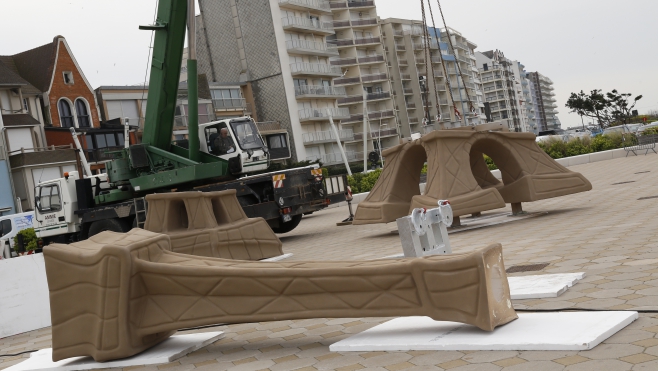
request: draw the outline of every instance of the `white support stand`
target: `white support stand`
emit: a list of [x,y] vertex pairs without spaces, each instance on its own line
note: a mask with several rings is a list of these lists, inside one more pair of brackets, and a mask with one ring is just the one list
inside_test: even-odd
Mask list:
[[419,208],[413,210],[411,215],[397,219],[397,223],[403,251],[405,257],[418,257],[442,254],[452,254],[448,234],[447,227],[452,224],[453,216],[449,202],[444,200],[439,200],[437,208],[428,210]]
[[423,350],[452,350],[457,351],[470,350],[507,351],[540,350],[551,350],[572,351],[592,349],[605,340],[631,323],[639,317],[636,311],[602,311],[596,312],[519,313],[519,318],[503,326],[498,327],[491,332],[484,331],[474,326],[461,323],[442,321],[435,321],[428,317],[400,317],[330,345],[330,351],[336,352],[357,351],[400,351]]
[[142,366],[168,363],[209,345],[226,336],[223,332],[206,332],[182,335],[174,335],[161,343],[143,352],[128,358],[104,362],[96,362],[90,357],[74,357],[55,362],[52,361],[52,348],[43,349],[31,354],[31,357],[24,361],[6,369],[5,371],[43,371],[47,370],[68,371],[115,368],[122,368],[134,366]]

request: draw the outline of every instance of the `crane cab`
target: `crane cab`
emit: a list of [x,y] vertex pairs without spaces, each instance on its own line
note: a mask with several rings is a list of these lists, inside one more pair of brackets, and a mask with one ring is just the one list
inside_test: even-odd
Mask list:
[[199,124],[199,142],[201,151],[226,160],[229,162],[229,169],[233,175],[249,173],[265,170],[269,167],[269,154],[267,149],[254,121],[248,117],[239,118],[216,121],[204,124]]

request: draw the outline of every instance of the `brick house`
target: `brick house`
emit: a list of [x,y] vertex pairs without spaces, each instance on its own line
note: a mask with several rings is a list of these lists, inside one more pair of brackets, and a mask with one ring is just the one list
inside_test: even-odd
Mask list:
[[100,126],[98,105],[92,88],[75,58],[64,36],[55,36],[52,42],[12,56],[13,61],[21,77],[42,92],[41,103],[43,107],[45,126],[62,127],[90,128]]

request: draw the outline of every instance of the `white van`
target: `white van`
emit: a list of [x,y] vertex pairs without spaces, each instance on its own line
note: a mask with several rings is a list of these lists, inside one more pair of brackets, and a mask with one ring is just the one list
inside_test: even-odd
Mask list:
[[12,257],[11,252],[13,251],[14,243],[14,238],[18,232],[24,229],[33,228],[34,216],[34,212],[27,212],[22,213],[0,216],[0,259],[7,259]]

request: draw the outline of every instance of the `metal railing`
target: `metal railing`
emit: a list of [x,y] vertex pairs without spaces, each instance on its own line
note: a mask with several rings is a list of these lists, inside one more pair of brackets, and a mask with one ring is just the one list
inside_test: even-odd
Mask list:
[[[311,28],[322,31],[333,31],[335,20],[334,22],[320,21],[316,19],[305,18],[301,17],[286,17],[282,19],[282,23],[283,27],[290,26],[295,26],[300,27]],[[349,26],[349,20],[348,23]]]
[[381,41],[380,37],[366,37],[362,38],[356,38],[354,39],[354,43],[355,45],[359,45],[375,43],[380,43]]
[[330,1],[330,3],[329,4],[331,9],[336,9],[347,8],[347,5],[345,0],[333,0],[335,1]]
[[416,63],[417,64],[425,64],[425,58],[417,58],[415,59]]
[[352,39],[336,39],[338,40],[333,40],[329,42],[333,44],[334,44],[338,47],[345,46],[350,46],[354,45],[354,40]]
[[300,62],[290,64],[291,72],[294,73],[304,73],[326,75],[324,74],[333,75],[342,75],[342,71],[339,67],[328,65],[330,64],[316,63],[304,63]]
[[295,5],[303,7],[321,10],[326,11],[330,11],[331,9],[330,5],[328,1],[320,0],[279,0],[279,4],[286,4]]
[[397,50],[404,51],[406,50],[406,46],[402,44],[395,44],[395,49]]
[[295,87],[295,96],[311,95],[316,96],[346,96],[346,91],[344,87],[340,87],[317,85],[303,85]]
[[[344,159],[340,153],[327,153],[323,155],[315,155],[307,156],[307,161],[320,161],[323,165],[342,164]],[[359,152],[346,152],[345,156],[348,162],[358,161],[363,159],[363,153]]]
[[358,57],[358,62],[361,63],[367,63],[380,62],[384,62],[384,56],[382,55],[373,55],[375,56]]
[[342,58],[330,60],[331,65],[338,66],[348,65],[352,65],[357,64],[357,58],[353,57],[350,57],[346,58]]
[[335,86],[336,85],[351,84],[360,83],[361,81],[362,80],[358,77],[351,77],[349,78],[346,77],[342,78],[337,78],[333,80]]
[[346,27],[350,27],[350,20],[334,20],[333,23],[333,27],[335,28]]
[[[363,102],[363,95],[353,95],[347,97],[338,99],[338,104],[354,103]],[[368,93],[365,100],[374,100],[390,98],[390,92],[380,92],[376,93]]]
[[215,110],[245,110],[247,107],[247,101],[243,98],[230,98],[226,99],[212,99],[212,103]]
[[[302,136],[304,144],[318,143],[331,142],[335,142],[337,139],[335,134],[333,130],[329,131],[325,131],[304,133]],[[338,131],[339,137],[341,141],[352,140],[354,139],[354,133],[352,129],[346,129]]]
[[317,119],[328,119],[331,114],[332,118],[340,119],[344,117],[349,117],[349,110],[345,108],[325,108],[319,109],[309,108],[307,109],[299,110],[298,112],[300,120]]
[[[394,111],[392,110],[382,110],[380,111],[368,112],[368,117],[370,120],[374,120],[383,118],[392,117],[394,116]],[[396,129],[392,129],[390,130],[394,130]]]
[[416,109],[416,104],[413,102],[407,102],[406,105],[407,109]]
[[375,18],[366,18],[368,19],[363,19],[351,20],[352,27],[357,26],[376,25],[377,23],[377,19]]
[[394,36],[403,36],[403,31],[401,30],[393,30]]
[[403,74],[400,74],[402,80],[410,80],[411,78],[410,74],[406,74],[402,73]]
[[312,51],[324,52],[330,54],[338,55],[338,51],[336,45],[327,44],[323,42],[319,42],[306,40],[297,39],[299,40],[286,40],[286,47],[288,50],[293,49],[300,49]]
[[419,123],[419,119],[416,117],[409,117],[409,120],[408,120],[410,124],[417,124]]
[[413,94],[413,89],[411,88],[403,88],[402,91],[403,89],[403,94]]
[[375,6],[375,4],[373,0],[368,1],[364,1],[348,0],[347,5],[348,3],[348,7],[352,8],[353,7],[364,7]]
[[377,73],[379,74],[374,74],[362,75],[361,78],[363,82],[369,82],[381,80],[386,80],[387,78],[386,73]]

